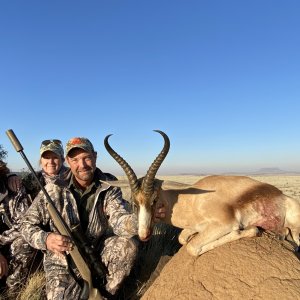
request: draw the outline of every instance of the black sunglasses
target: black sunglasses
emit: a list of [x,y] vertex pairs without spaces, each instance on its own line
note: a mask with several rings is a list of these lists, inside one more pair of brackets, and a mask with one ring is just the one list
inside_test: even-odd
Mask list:
[[46,140],[42,141],[42,142],[41,144],[45,146],[50,145],[48,144],[54,143],[54,144],[62,146],[62,142],[60,140],[56,139],[51,139],[53,140]]

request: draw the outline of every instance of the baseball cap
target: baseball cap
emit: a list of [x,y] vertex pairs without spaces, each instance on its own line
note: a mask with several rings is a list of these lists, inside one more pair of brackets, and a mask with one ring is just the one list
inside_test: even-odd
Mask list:
[[94,152],[94,148],[92,144],[89,140],[89,139],[82,137],[76,137],[72,138],[67,142],[65,150],[67,156],[71,150],[75,148],[79,148],[84,150],[85,151],[90,152]]
[[56,154],[61,157],[64,157],[64,151],[62,146],[62,142],[61,141],[57,139],[52,139],[54,140],[46,140],[42,141],[40,148],[40,156],[42,156],[46,151],[50,151]]

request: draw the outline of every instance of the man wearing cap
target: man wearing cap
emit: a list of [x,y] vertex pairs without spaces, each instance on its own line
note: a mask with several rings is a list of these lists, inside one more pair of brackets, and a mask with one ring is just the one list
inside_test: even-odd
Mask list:
[[[46,184],[47,191],[67,224],[71,227],[80,224],[85,236],[96,251],[97,255],[108,269],[105,288],[101,293],[110,298],[115,295],[124,279],[130,272],[137,254],[137,246],[132,237],[137,234],[137,220],[135,215],[128,212],[123,205],[121,189],[109,186],[101,181],[117,180],[113,175],[101,171],[96,165],[97,154],[91,142],[86,138],[79,137],[70,139],[66,145],[66,159],[71,169],[71,173],[67,181],[63,184]],[[45,197],[40,193],[24,217],[21,230],[26,240],[34,247],[45,251],[44,267],[46,274],[46,283],[47,299],[79,299],[81,290],[80,281],[76,280],[76,270],[68,260],[66,252],[71,250],[73,246],[72,242],[66,237],[58,234],[47,211]],[[44,229],[50,224],[50,230]]]

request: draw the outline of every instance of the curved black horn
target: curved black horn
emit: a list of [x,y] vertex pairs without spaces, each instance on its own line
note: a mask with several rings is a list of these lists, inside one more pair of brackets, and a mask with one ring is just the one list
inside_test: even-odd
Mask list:
[[159,133],[163,136],[164,140],[164,144],[163,148],[152,164],[148,170],[146,175],[143,181],[143,190],[146,195],[151,195],[153,191],[154,185],[153,187],[155,176],[160,166],[167,155],[170,148],[170,141],[167,135],[163,132],[159,130],[154,130],[154,131]]
[[138,182],[136,174],[134,172],[128,163],[117,153],[112,149],[108,142],[109,137],[113,134],[109,134],[111,135],[107,135],[104,140],[104,145],[109,154],[114,158],[123,169],[127,176],[131,189],[132,193],[134,193],[138,191]]

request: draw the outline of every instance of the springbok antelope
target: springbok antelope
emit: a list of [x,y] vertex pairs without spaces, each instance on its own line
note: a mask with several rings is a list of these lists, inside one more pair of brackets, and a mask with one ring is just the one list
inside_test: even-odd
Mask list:
[[164,140],[163,148],[148,170],[146,176],[139,179],[128,163],[112,149],[107,140],[111,135],[106,136],[104,143],[106,149],[109,153],[119,164],[127,175],[128,181],[107,182],[111,185],[121,187],[130,187],[131,193],[131,199],[138,208],[138,219],[139,227],[138,232],[140,240],[146,240],[150,237],[153,224],[153,214],[156,205],[163,205],[166,210],[166,216],[162,221],[183,229],[179,236],[179,242],[186,245],[187,250],[191,255],[197,256],[225,243],[245,237],[251,237],[259,235],[259,228],[273,232],[281,237],[286,238],[289,234],[299,247],[300,217],[300,201],[284,195],[279,189],[269,184],[260,182],[245,176],[208,176],[191,185],[159,180],[154,177],[167,154],[170,147],[169,137],[162,131],[154,130],[163,136]]

